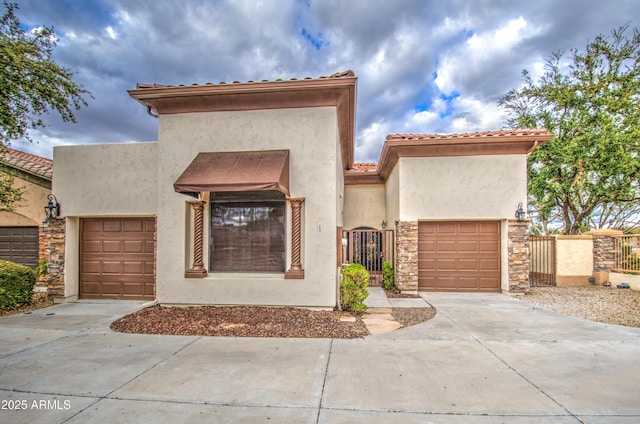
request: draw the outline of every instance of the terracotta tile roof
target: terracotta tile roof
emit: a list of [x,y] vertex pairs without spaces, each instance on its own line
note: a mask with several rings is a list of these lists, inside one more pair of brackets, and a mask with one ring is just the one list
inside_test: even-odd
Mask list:
[[359,171],[365,171],[363,172],[371,171],[375,171],[377,168],[377,163],[368,162],[366,163],[354,163],[353,167],[351,169]]
[[386,137],[386,140],[391,141],[414,140],[439,140],[475,138],[508,137],[513,137],[522,136],[522,137],[548,134],[547,129],[510,129],[508,130],[504,130],[480,132],[453,134],[391,134]]
[[[222,81],[216,84],[217,83],[208,82],[204,84],[192,84],[189,86],[196,87],[201,86],[224,85],[252,84],[259,83],[268,83],[292,81],[299,81],[299,78],[291,78],[288,80],[281,79],[256,81],[250,80],[245,82],[239,81],[228,82]],[[171,88],[172,87],[186,87],[189,85],[181,84],[176,86],[174,85],[168,85],[153,83],[154,84],[137,83],[137,89]],[[321,76],[316,79],[336,79],[355,76],[354,72],[350,70],[338,72],[327,76]],[[313,80],[314,78],[310,77],[306,77],[302,80]]]
[[52,180],[53,165],[53,161],[49,159],[10,148],[5,148],[5,152],[0,154],[0,162],[2,162],[9,166],[37,175],[48,180]]

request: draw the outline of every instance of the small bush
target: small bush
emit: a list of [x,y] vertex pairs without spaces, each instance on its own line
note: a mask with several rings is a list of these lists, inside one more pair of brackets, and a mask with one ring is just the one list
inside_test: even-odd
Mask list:
[[33,287],[36,281],[35,273],[31,268],[11,262],[0,260],[0,309],[13,309],[18,305],[27,303],[31,301],[33,291]]
[[344,310],[355,312],[364,312],[368,307],[363,303],[369,294],[367,288],[369,283],[370,275],[364,266],[360,264],[350,264],[342,270],[343,280],[340,286],[341,300],[341,305]]
[[394,271],[390,263],[385,261],[383,264],[383,285],[386,290],[390,290],[394,288]]

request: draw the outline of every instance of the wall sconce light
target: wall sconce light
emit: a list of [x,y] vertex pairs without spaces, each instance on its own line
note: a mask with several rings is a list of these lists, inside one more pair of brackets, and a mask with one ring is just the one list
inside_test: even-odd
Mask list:
[[381,223],[381,227],[382,229],[386,229],[387,223],[384,219]]
[[48,223],[49,219],[54,219],[60,216],[60,206],[55,195],[49,194],[47,197],[49,201],[47,205],[44,207],[46,218],[45,223]]
[[515,216],[518,222],[524,221],[526,213],[523,208],[523,203],[521,202],[519,202],[517,210],[515,212]]

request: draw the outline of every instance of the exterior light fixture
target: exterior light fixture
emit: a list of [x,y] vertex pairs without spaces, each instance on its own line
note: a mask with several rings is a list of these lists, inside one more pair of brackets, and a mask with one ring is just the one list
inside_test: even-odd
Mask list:
[[386,229],[387,223],[384,219],[381,223],[381,227],[382,229]]
[[49,194],[47,197],[49,201],[47,205],[44,207],[46,218],[45,223],[49,223],[49,219],[54,219],[60,216],[60,206],[55,195]]
[[519,202],[517,210],[515,212],[515,216],[518,222],[519,221],[520,222],[524,220],[525,218],[525,214],[526,214],[523,208],[523,203],[521,202]]

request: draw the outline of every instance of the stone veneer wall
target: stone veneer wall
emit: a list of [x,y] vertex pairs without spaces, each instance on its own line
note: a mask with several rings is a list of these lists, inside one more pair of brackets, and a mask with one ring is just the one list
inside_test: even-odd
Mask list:
[[38,291],[43,291],[44,287],[50,296],[57,296],[64,297],[64,269],[65,247],[65,219],[52,219],[40,227],[39,248],[39,260],[47,260],[47,274],[38,277],[36,287]]
[[615,266],[615,247],[614,238],[609,235],[600,235],[592,234],[593,240],[593,256],[594,272],[607,272]]
[[408,292],[415,293],[418,289],[418,221],[397,221],[395,234],[396,238],[396,255],[395,276],[397,288],[403,292]]
[[530,267],[528,224],[528,221],[524,221],[508,220],[508,265],[509,287],[509,292],[520,292],[524,291],[530,287],[529,277]]

